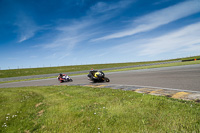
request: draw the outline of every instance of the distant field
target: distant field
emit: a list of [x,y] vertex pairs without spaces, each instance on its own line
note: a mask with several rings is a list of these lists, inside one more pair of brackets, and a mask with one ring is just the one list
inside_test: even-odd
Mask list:
[[108,64],[104,64],[86,65],[69,66],[53,67],[36,68],[20,69],[4,70],[0,70],[0,78],[12,77],[25,76],[35,75],[46,74],[58,73],[65,72],[70,72],[79,71],[90,70],[91,68],[96,69],[110,68],[115,67],[119,67],[135,65],[146,64],[151,63],[162,62],[160,61],[156,61],[152,62],[143,62],[125,63]]
[[183,61],[193,61],[195,59],[200,60],[200,56],[196,56],[192,57],[189,57],[180,59]]
[[33,87],[11,88],[0,88],[0,132],[26,132],[24,133],[34,132],[49,133],[47,132],[72,133],[76,132],[93,133],[99,133],[132,132],[192,132],[196,133],[200,132],[200,104],[190,101],[177,100],[165,97],[142,94],[131,91],[116,90],[105,88],[95,88],[75,86],[49,86],[45,87]]
[[[136,65],[146,64],[153,63],[163,62],[170,61],[181,60],[179,59],[174,59],[172,60],[155,61],[147,62],[139,62],[121,63],[107,64],[103,64],[85,65],[68,66],[54,67],[50,67],[38,68],[20,69],[4,70],[0,70],[0,78],[14,77],[23,76],[37,75],[44,74],[60,73],[63,72],[70,72],[79,71],[90,70],[91,68],[96,69],[110,68],[117,67],[129,66]],[[190,59],[195,58],[200,58],[200,56],[195,56],[197,57],[189,57],[189,60]],[[183,58],[183,60],[184,60],[188,59],[188,58]]]
[[[127,68],[117,69],[104,71],[105,73],[110,72],[125,71],[131,70],[146,69],[156,68],[165,67],[178,66],[187,65],[200,64],[200,60],[196,61],[193,61],[181,62],[166,64],[153,65],[149,66],[145,66],[137,67]],[[38,78],[24,79],[18,80],[4,81],[0,82],[0,84],[3,83],[17,82],[24,81],[36,80],[41,79],[56,78],[56,76],[52,76],[50,77],[44,77]],[[81,75],[86,75],[89,73],[82,73],[80,74],[74,74],[68,76]]]
[[178,66],[187,65],[200,64],[200,60],[196,60],[198,61],[191,61],[183,62],[179,62],[167,64],[162,64],[156,65],[146,66],[138,67],[128,68],[118,69],[107,71],[105,72],[109,72],[122,71],[134,70],[143,69],[149,69],[154,68],[167,67]]

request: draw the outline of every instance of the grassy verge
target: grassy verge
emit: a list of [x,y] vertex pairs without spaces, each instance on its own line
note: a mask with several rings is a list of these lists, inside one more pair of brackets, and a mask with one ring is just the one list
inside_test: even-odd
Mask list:
[[[46,79],[55,78],[56,80],[57,76],[52,76],[50,77],[46,77],[38,78],[24,79],[18,80],[4,81],[0,82],[0,84],[5,83],[10,83],[14,82],[27,81],[35,80]],[[80,74],[72,74],[68,76],[84,75],[89,74],[87,73],[82,73]]]
[[56,78],[56,76],[53,76],[49,77],[38,78],[24,79],[18,80],[4,81],[0,82],[0,84],[5,83],[18,82],[23,81],[27,81],[36,80],[43,79]]
[[191,57],[183,58],[180,60],[185,61],[191,61],[195,59],[200,60],[200,56],[195,56]]
[[69,133],[74,132],[83,132],[87,133],[100,132],[112,133],[119,132],[200,132],[200,104],[189,101],[177,100],[165,97],[160,97],[149,95],[136,93],[131,91],[114,90],[105,88],[96,88],[73,86],[49,86],[47,87],[34,87],[12,88],[0,88],[0,101],[1,105],[0,112],[0,132],[40,132],[44,133],[51,132]]
[[200,61],[192,61],[188,62],[180,62],[176,63],[164,64],[157,65],[147,66],[139,67],[127,68],[112,70],[106,72],[109,72],[124,71],[133,70],[144,69],[157,68],[164,67],[179,66],[187,65],[200,64]]

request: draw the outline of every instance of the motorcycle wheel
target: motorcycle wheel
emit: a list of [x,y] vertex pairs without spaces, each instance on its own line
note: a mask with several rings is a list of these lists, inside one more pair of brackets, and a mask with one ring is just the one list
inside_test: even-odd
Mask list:
[[110,82],[111,81],[107,78],[104,78],[106,82]]

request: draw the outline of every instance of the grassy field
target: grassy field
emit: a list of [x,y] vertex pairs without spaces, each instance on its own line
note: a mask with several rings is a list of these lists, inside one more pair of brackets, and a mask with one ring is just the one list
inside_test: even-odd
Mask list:
[[0,70],[0,78],[12,77],[25,76],[35,75],[48,74],[56,73],[67,72],[82,71],[86,70],[90,70],[91,68],[96,69],[110,68],[117,67],[130,66],[134,65],[138,65],[151,63],[164,62],[162,61],[156,61],[152,62],[143,62],[125,63],[107,64],[103,64],[85,65],[68,66],[52,67],[36,68],[20,69],[2,70]]
[[197,59],[200,60],[200,56],[193,56],[191,57],[181,58],[182,61],[191,60]]
[[96,69],[110,68],[117,67],[130,66],[135,65],[139,65],[153,63],[164,62],[168,61],[183,60],[191,59],[200,58],[200,56],[193,56],[195,57],[191,57],[179,59],[175,59],[167,60],[157,61],[141,62],[137,62],[121,63],[103,64],[85,65],[68,66],[52,67],[37,68],[19,69],[4,70],[0,70],[0,78],[14,77],[25,76],[35,75],[48,74],[56,73],[69,72],[79,71],[90,70],[91,68]]
[[180,66],[187,65],[200,64],[200,60],[195,61],[183,62],[172,63],[168,64],[163,64],[148,66],[137,67],[129,68],[118,69],[107,71],[105,72],[109,72],[122,71],[135,70],[142,69],[147,69],[156,68],[165,67]]
[[[105,73],[108,72],[124,71],[132,70],[145,69],[155,68],[164,67],[179,66],[185,65],[200,64],[200,61],[199,60],[197,61],[181,62],[175,63],[165,64],[155,65],[149,66],[137,67],[129,68],[119,69],[104,71]],[[29,79],[14,80],[8,81],[4,81],[0,82],[0,84],[5,83],[17,82],[24,81],[36,80],[41,79],[56,78],[56,76],[52,76],[50,77],[35,78]],[[68,76],[81,75],[87,75],[87,73],[82,73],[80,74],[74,74]]]
[[113,90],[106,88],[96,88],[73,86],[49,86],[45,87],[34,87],[12,88],[0,88],[0,125],[0,132],[10,133],[11,132],[23,132],[27,133],[32,132],[47,133],[51,132],[68,133],[82,132],[87,133],[102,133],[147,132],[192,132],[196,133],[200,132],[200,104],[190,101],[179,100],[168,98],[136,93],[132,91]]

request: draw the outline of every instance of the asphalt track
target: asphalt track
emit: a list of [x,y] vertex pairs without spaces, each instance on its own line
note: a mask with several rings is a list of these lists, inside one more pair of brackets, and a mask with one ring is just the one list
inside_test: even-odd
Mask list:
[[[127,71],[107,73],[106,72],[106,76],[112,81],[108,83],[103,83],[101,84],[108,85],[131,85],[144,87],[157,88],[177,89],[191,91],[195,91],[200,92],[200,64],[196,65],[179,66],[173,67],[158,68],[150,69],[137,70]],[[0,88],[16,87],[33,86],[39,86],[60,85],[66,85],[87,84],[91,84],[91,85],[95,84],[91,82],[87,79],[87,75],[81,75],[79,76],[72,76],[73,82],[58,83],[57,79],[47,79],[39,80],[27,81],[8,83],[0,84]]]

